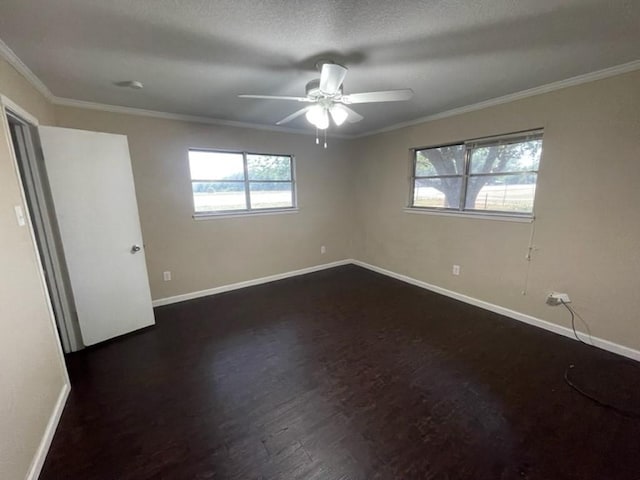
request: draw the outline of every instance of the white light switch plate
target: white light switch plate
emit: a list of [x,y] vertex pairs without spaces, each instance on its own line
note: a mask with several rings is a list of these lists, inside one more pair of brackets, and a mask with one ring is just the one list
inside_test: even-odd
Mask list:
[[24,226],[26,225],[26,221],[24,213],[24,211],[21,205],[15,205],[14,208],[18,225],[20,226]]

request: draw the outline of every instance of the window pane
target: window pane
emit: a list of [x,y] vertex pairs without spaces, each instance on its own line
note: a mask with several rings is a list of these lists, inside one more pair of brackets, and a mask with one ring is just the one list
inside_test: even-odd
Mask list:
[[261,155],[247,154],[247,163],[249,178],[251,180],[291,180],[291,157],[285,156]]
[[475,148],[471,149],[470,162],[470,171],[472,174],[483,173],[495,173],[529,171],[538,171],[542,147],[542,139],[501,145],[493,145]]
[[244,180],[244,176],[243,155],[239,153],[232,153],[190,150],[189,153],[189,162],[192,180]]
[[239,210],[247,208],[245,195],[244,182],[193,182],[192,186],[194,201],[195,212],[210,212],[232,210]]
[[426,176],[459,175],[463,174],[464,165],[465,145],[448,146],[421,150],[416,151],[416,156],[415,177]]
[[292,184],[287,182],[251,182],[250,187],[251,209],[274,208],[285,208],[293,206],[292,188]]
[[516,175],[502,175],[474,177],[469,177],[465,209],[500,211],[510,213],[532,213],[535,193],[537,174],[530,174]]
[[451,177],[448,178],[419,179],[415,180],[414,191],[413,206],[420,207],[435,207],[460,209],[460,194],[462,177]]

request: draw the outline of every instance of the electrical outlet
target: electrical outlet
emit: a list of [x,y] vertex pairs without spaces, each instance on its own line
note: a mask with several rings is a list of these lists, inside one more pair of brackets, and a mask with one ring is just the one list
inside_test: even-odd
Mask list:
[[320,247],[320,252],[321,254],[325,254],[326,252],[326,248],[324,245]]
[[567,293],[557,292],[552,292],[548,294],[546,300],[546,304],[552,306],[557,306],[562,304],[566,304],[571,302],[569,295]]
[[163,272],[163,277],[164,281],[170,281],[171,279],[171,273],[170,271],[167,271]]
[[453,265],[452,272],[452,273],[454,276],[458,276],[460,275],[460,271],[461,269],[460,265]]

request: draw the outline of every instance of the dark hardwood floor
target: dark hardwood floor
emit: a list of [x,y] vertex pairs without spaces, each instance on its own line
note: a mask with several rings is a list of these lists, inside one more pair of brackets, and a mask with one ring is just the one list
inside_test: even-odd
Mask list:
[[[628,362],[608,353],[353,266],[348,266],[156,309],[157,325],[143,332],[69,356],[68,362],[73,388],[42,473],[41,479],[85,480],[170,479],[421,479],[446,480],[519,479],[560,480],[569,479],[640,480],[640,422],[595,404],[572,390],[562,378],[569,363],[590,372],[588,378],[607,380],[611,362]],[[634,383],[625,387],[640,390],[640,379]]]

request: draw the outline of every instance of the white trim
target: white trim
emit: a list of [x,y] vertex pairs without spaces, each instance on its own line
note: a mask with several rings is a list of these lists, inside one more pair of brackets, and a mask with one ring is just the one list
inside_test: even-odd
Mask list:
[[153,307],[157,307],[185,301],[235,290],[258,285],[297,276],[328,269],[353,263],[352,259],[346,259],[329,263],[317,265],[301,269],[240,282],[189,293],[153,300]]
[[[158,307],[253,286],[350,264],[364,268],[404,282],[478,307],[569,338],[575,340],[572,329],[544,320],[447,289],[401,274],[354,259],[347,259],[319,265],[297,270],[213,288],[185,294],[153,300],[153,306]],[[601,338],[590,336],[583,332],[577,331],[578,335],[586,342],[605,350],[640,362],[640,351]]]
[[[218,119],[211,117],[157,111],[131,107],[105,104],[60,97],[53,97],[52,101],[55,105],[70,107],[95,110],[99,111],[164,119],[232,127],[243,128],[301,135],[315,135],[314,131],[302,130],[278,126],[236,121]],[[351,138],[351,136],[338,134],[333,132],[327,133],[328,138]]]
[[[640,59],[627,63],[580,75],[521,91],[425,116],[359,134],[338,134],[334,132],[329,133],[329,138],[356,139],[396,130],[403,128],[467,113],[551,92],[565,88],[611,77],[640,69]],[[207,117],[155,111],[129,107],[109,105],[53,96],[52,101],[57,105],[136,115],[217,125],[228,126],[306,135],[314,135],[314,132],[268,125],[224,120]]]
[[4,108],[4,114],[6,117],[7,109],[11,111],[15,114],[19,116],[24,120],[29,123],[35,126],[39,125],[38,119],[34,116],[15,103],[10,99],[4,95],[0,94],[0,102]]
[[38,448],[34,456],[27,474],[24,480],[37,480],[40,474],[54,436],[62,414],[70,391],[70,387],[69,383],[65,383],[62,388],[59,395],[49,420]]
[[263,211],[257,210],[244,210],[237,212],[213,213],[194,213],[192,216],[195,221],[201,221],[230,218],[237,218],[257,216],[279,215],[286,214],[294,214],[299,213],[299,208],[283,208],[281,209],[271,209]]
[[[275,126],[217,119],[210,117],[163,112],[130,107],[110,105],[55,96],[48,88],[19,58],[0,38],[0,56],[4,58],[38,90],[50,101],[57,105],[119,113],[183,121],[262,130],[305,135],[314,135],[314,132]],[[640,60],[636,60],[627,63],[584,74],[480,102],[425,116],[379,129],[354,135],[330,133],[329,138],[355,139],[395,130],[402,128],[466,113],[570,87],[626,73],[640,69]]]
[[[0,97],[0,112],[2,116],[0,120],[0,124],[4,125],[4,132],[11,158],[13,162],[15,176],[19,189],[21,202],[26,215],[27,224],[42,288],[42,292],[44,296],[52,328],[52,333],[56,340],[59,359],[60,364],[66,383],[70,384],[62,346],[54,313],[50,295],[35,235],[35,231],[32,224],[28,206],[26,194],[23,183],[10,132],[6,108],[12,106],[18,110],[26,113],[26,111],[4,95]],[[33,119],[37,123],[37,118],[29,114],[26,115]]]
[[[444,111],[391,125],[383,128],[359,134],[339,134],[331,132],[328,138],[356,139],[382,133],[475,111],[534,96],[548,93],[565,88],[611,77],[640,69],[640,60],[634,61],[562,80],[472,104]],[[210,117],[171,113],[121,106],[110,105],[53,96],[49,98],[57,105],[119,113],[183,121],[262,130],[305,135],[315,135],[315,132],[268,125],[217,119]]]
[[[484,309],[528,324],[575,340],[571,329],[522,313],[472,297],[434,285],[382,268],[357,260],[352,260],[353,264],[396,279],[434,292]],[[580,337],[585,339],[589,338],[592,345],[599,348],[639,361],[640,361],[640,351],[606,340],[597,337],[589,336],[583,332],[578,332]]]
[[548,93],[565,88],[611,77],[634,71],[640,69],[640,60],[634,61],[562,80],[506,95],[490,99],[477,103],[464,106],[417,118],[413,120],[402,122],[379,129],[352,136],[351,138],[360,138],[396,130],[403,128],[467,113],[523,99],[534,96]]
[[530,216],[520,216],[504,214],[476,213],[453,211],[441,211],[424,208],[414,207],[406,207],[402,210],[405,213],[423,215],[428,215],[477,219],[521,223],[531,223],[534,221],[534,217]]
[[48,101],[53,101],[54,96],[48,88],[11,49],[9,46],[0,39],[0,56],[2,57],[10,64],[23,76],[30,82],[32,86],[38,90]]
[[[164,119],[242,128],[246,128],[284,133],[307,135],[315,135],[315,132],[276,126],[218,119],[210,117],[157,111],[138,108],[105,104],[55,96],[51,91],[16,54],[9,46],[0,39],[0,56],[4,59],[49,101],[56,105],[94,110]],[[328,138],[349,138],[352,136],[333,133],[328,134]]]
[[[346,259],[338,261],[252,280],[187,294],[157,300],[153,302],[154,306],[161,306],[201,297],[261,284],[349,264],[353,264],[358,266],[434,292],[508,317],[528,324],[575,340],[571,329],[528,315],[456,292],[446,289],[354,259]],[[63,385],[37,451],[26,476],[26,480],[37,480],[43,466],[70,391],[70,385],[68,381]],[[593,345],[597,347],[635,360],[640,361],[640,351],[627,347],[596,337],[590,337]]]

